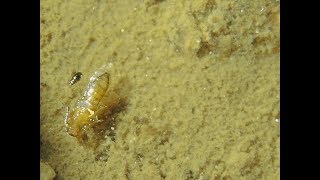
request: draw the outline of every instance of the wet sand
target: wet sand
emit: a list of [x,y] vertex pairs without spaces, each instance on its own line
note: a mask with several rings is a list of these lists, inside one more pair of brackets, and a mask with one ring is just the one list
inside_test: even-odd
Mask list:
[[[106,2],[97,0],[81,1],[41,0],[40,71],[41,78],[40,113],[40,158],[55,170],[56,179],[280,179],[280,130],[278,121],[280,114],[280,35],[279,30],[280,24],[279,1],[254,0],[249,2],[242,0],[236,1],[206,0],[192,1],[146,0],[142,1],[126,0],[111,0]],[[74,107],[76,101],[80,99],[87,87],[90,77],[99,69],[105,66],[111,77],[110,88],[126,99],[126,106],[116,116],[111,130],[114,134],[105,137],[95,149],[82,146],[76,139],[66,133],[64,121],[67,106]],[[70,87],[69,82],[75,72],[84,74],[78,82]]]

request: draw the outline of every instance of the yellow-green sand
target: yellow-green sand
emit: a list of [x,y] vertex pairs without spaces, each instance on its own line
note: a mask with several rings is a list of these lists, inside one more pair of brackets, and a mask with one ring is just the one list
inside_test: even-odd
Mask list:
[[[48,179],[55,174],[55,179],[220,179],[280,179],[280,132],[278,119],[280,115],[280,36],[279,29],[280,18],[279,1],[255,0],[251,1],[241,0],[236,1],[230,0],[181,0],[177,1],[167,0],[68,0],[41,0],[40,39],[41,70],[40,129],[40,158],[55,171],[41,169],[45,180],[45,173],[49,174]],[[117,89],[119,94],[127,99],[127,105],[116,117],[113,137],[107,136],[96,149],[86,147],[79,144],[75,137],[70,136],[65,132],[64,118],[67,106],[74,107],[75,102],[80,99],[95,71],[105,66],[110,74],[111,81],[110,88]],[[84,75],[78,82],[70,87],[69,82],[75,72],[80,72]]]

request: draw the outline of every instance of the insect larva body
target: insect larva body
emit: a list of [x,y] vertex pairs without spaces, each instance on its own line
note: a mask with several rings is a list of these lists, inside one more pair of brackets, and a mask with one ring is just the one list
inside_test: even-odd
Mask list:
[[[76,137],[80,140],[82,139],[85,133],[86,127],[91,125],[98,121],[102,114],[107,114],[105,113],[109,111],[108,108],[111,105],[118,102],[118,100],[110,102],[102,100],[104,99],[109,86],[109,74],[106,72],[98,74],[97,72],[92,78],[91,76],[87,89],[84,94],[80,101],[78,101],[76,107],[70,111],[68,110],[66,115],[65,122],[67,129],[68,134]],[[105,103],[102,106],[101,103]]]
[[96,111],[98,107],[99,103],[104,96],[109,86],[109,74],[105,72],[104,74],[98,75],[97,74],[90,78],[90,81],[86,91],[83,96],[81,100],[80,101],[79,100],[77,105],[86,108],[93,110],[91,111]]

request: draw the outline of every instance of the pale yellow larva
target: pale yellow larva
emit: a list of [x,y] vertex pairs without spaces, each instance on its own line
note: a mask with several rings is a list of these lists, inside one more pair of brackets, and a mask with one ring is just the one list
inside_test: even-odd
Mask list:
[[104,97],[108,89],[109,85],[109,75],[106,71],[102,73],[97,73],[91,77],[87,88],[82,98],[77,103],[76,107],[69,111],[69,108],[68,108],[65,120],[66,125],[68,134],[76,137],[81,140],[83,133],[84,127],[88,125],[94,121],[95,117],[95,113],[99,108],[99,103]]

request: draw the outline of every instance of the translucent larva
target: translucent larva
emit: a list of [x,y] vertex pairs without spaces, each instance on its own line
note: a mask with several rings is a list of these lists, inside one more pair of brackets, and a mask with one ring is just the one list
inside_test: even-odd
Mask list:
[[109,75],[106,71],[102,73],[96,73],[92,76],[85,92],[81,99],[78,101],[75,108],[69,111],[68,107],[65,122],[66,127],[69,135],[77,137],[81,142],[85,138],[86,132],[92,125],[105,119],[106,116],[111,113],[112,109],[118,105],[120,100],[119,96],[115,93],[111,92],[107,94],[107,91],[109,87]]

